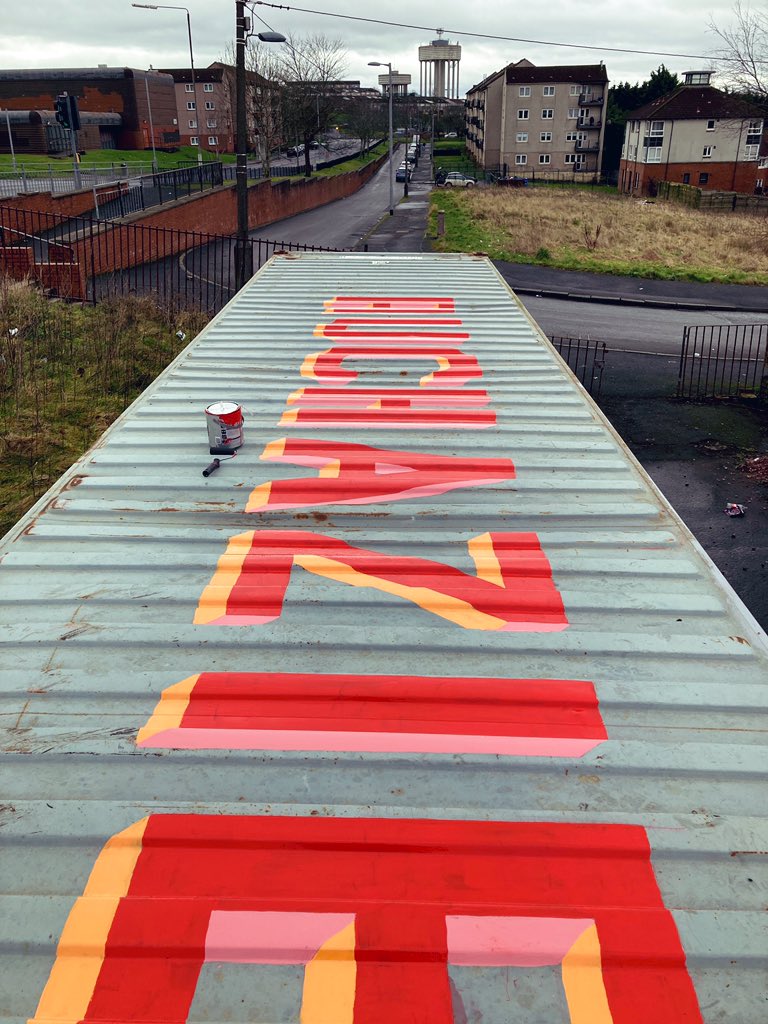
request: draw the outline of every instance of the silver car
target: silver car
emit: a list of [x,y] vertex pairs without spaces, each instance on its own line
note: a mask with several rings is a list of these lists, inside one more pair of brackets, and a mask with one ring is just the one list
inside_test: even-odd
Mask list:
[[449,172],[446,176],[444,181],[440,183],[443,187],[470,187],[476,185],[476,180],[472,177],[459,172]]

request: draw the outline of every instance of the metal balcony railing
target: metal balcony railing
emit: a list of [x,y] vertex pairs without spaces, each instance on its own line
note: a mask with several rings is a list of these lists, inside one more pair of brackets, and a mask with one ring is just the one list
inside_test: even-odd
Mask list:
[[603,96],[581,95],[579,98],[579,106],[595,106],[597,105],[602,106],[603,102]]

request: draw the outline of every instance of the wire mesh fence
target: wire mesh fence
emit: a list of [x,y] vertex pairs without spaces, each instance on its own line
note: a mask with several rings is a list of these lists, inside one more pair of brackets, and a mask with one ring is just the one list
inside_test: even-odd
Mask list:
[[683,336],[676,393],[678,398],[697,399],[749,396],[765,397],[768,392],[768,323],[754,324],[708,325],[685,326]]

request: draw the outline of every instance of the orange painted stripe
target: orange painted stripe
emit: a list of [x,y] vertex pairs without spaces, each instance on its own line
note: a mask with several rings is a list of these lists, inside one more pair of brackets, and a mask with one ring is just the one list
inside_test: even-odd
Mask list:
[[244,563],[250,551],[253,533],[250,532],[230,537],[226,552],[218,560],[217,568],[210,582],[202,592],[193,620],[194,624],[204,625],[215,621],[226,614],[228,597],[242,572]]
[[192,692],[200,677],[199,672],[167,688],[162,692],[161,697],[145,726],[138,731],[136,739],[137,746],[142,746],[153,737],[168,729],[180,728],[182,720],[190,702]]
[[127,894],[139,855],[148,818],[144,818],[109,839],[96,861],[83,894],[75,903],[66,922],[58,944],[56,958],[35,1014],[28,1024],[42,1024],[53,1021],[57,1024],[78,1024],[86,1015],[104,960],[106,944],[119,902]]
[[353,1024],[356,981],[355,940],[355,926],[353,922],[325,942],[305,967],[300,1024]]
[[562,979],[570,1014],[571,1024],[614,1024],[603,980],[600,945],[596,927],[594,923],[580,935],[562,961]]
[[469,603],[426,587],[417,587],[405,585],[363,573],[343,563],[338,562],[329,557],[306,554],[294,554],[294,563],[314,573],[352,586],[371,587],[407,599],[428,611],[456,624],[471,629],[498,630],[506,624],[503,619],[477,610]]

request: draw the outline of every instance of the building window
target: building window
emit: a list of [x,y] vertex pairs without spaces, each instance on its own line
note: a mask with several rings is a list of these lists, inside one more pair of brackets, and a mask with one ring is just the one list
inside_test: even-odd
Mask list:
[[519,97],[529,97],[531,94],[531,86],[519,86]]
[[211,146],[217,146],[218,144],[218,137],[216,136],[209,136],[208,139],[208,145]]
[[569,95],[574,96],[579,95],[580,91],[580,86],[572,84],[570,86]]
[[204,92],[211,93],[213,92],[214,88],[213,84],[211,83],[205,83],[203,87]]
[[555,85],[545,85],[543,88],[543,96],[547,97],[548,96],[555,96]]
[[196,109],[196,106],[195,101],[187,101],[187,110],[191,111]]
[[569,108],[568,113],[568,119],[578,119],[580,113],[578,108]]
[[682,183],[686,184],[690,184],[690,173],[688,172],[684,172],[682,178]]
[[564,155],[564,160],[565,164],[572,164],[578,167],[581,163],[581,155],[576,153],[568,153]]
[[550,154],[539,154],[539,164],[545,165],[550,164],[551,160]]
[[752,160],[757,159],[759,148],[759,146],[755,144],[748,144],[745,148],[745,158],[748,160]]
[[646,161],[648,163],[660,163],[662,156],[662,146],[649,146],[647,150]]
[[712,147],[710,146],[703,147],[702,158],[707,159],[711,158],[712,152]]
[[710,174],[702,172],[699,175],[698,183],[701,185],[704,185],[708,183],[709,175]]
[[215,120],[207,120],[207,128],[211,129],[213,128],[217,128],[217,121]]
[[590,96],[592,93],[592,89],[591,85],[582,85],[580,89],[581,95]]
[[205,109],[208,110],[213,110],[215,109],[215,105],[213,101],[205,101]]
[[517,114],[517,119],[529,119],[529,109],[518,109]]
[[197,136],[194,136],[190,137],[190,144],[194,146],[196,146],[199,144],[199,140]]
[[554,111],[553,108],[544,108],[541,112],[542,119],[553,119],[554,115]]
[[707,121],[706,130],[709,131],[714,131],[716,123],[714,119],[711,119]]
[[515,159],[515,165],[525,165],[527,162],[527,155],[523,154],[516,154]]
[[664,132],[664,121],[652,121],[650,124],[650,130],[649,134],[652,136],[663,136]]
[[195,129],[197,128],[197,124],[196,120],[189,120],[188,123],[188,127],[191,129]]
[[516,141],[519,143],[528,143],[528,132],[517,132],[516,135]]
[[540,132],[540,142],[545,143],[552,143],[552,132]]
[[193,93],[194,91],[194,87],[191,83],[187,83],[186,85],[185,83],[185,92],[189,93]]

